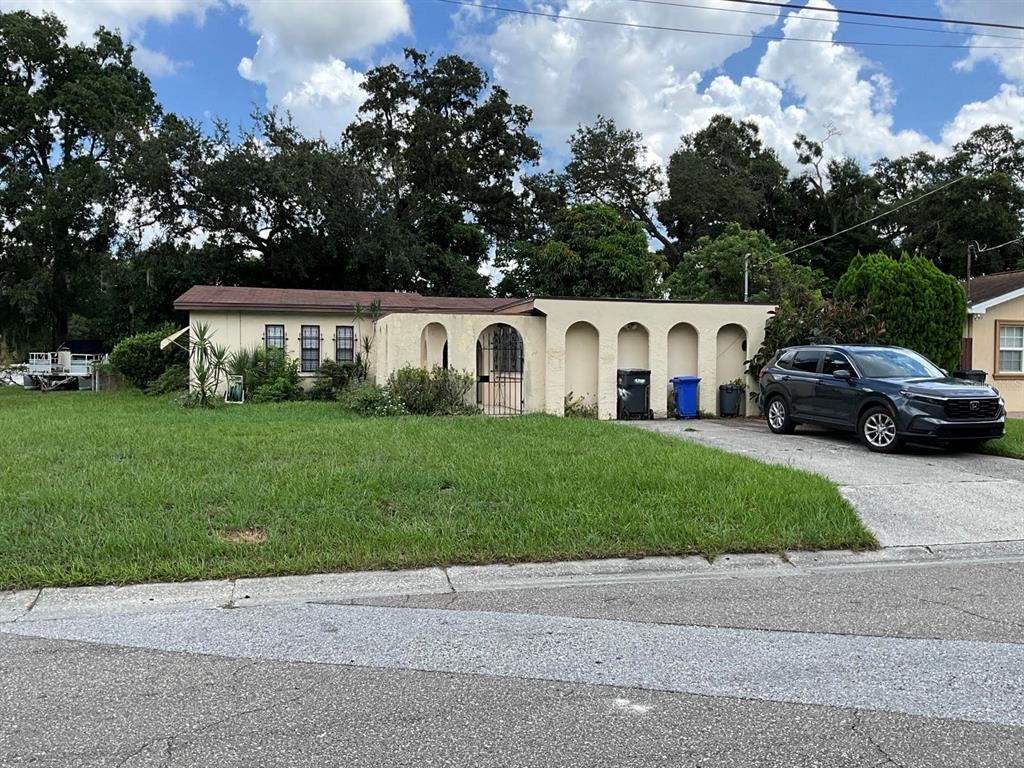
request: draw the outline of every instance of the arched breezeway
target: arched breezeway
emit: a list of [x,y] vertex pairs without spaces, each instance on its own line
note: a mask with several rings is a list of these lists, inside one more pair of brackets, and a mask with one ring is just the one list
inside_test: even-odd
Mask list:
[[442,323],[432,322],[425,326],[421,333],[420,366],[426,369],[437,367],[448,368],[448,352],[447,331]]
[[586,321],[579,321],[570,326],[565,333],[565,373],[564,394],[567,401],[571,397],[574,401],[581,399],[585,406],[596,406],[598,400],[599,380],[599,333],[596,327]]
[[480,333],[476,345],[477,389],[477,403],[488,415],[516,415],[524,412],[524,346],[522,336],[514,327],[504,323],[496,323],[488,326]]

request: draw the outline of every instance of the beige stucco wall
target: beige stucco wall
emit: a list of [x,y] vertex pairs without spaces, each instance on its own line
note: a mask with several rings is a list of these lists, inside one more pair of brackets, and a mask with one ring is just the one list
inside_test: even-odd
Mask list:
[[[370,364],[375,381],[384,381],[391,372],[406,365],[417,366],[440,364],[442,347],[447,340],[449,367],[477,375],[477,342],[485,329],[498,322],[515,327],[524,341],[522,392],[525,410],[563,414],[565,394],[571,391],[597,404],[600,418],[616,417],[616,370],[621,367],[648,367],[652,373],[651,405],[657,417],[666,415],[671,376],[688,374],[700,376],[699,405],[704,412],[717,412],[717,386],[744,374],[743,363],[761,344],[770,306],[753,304],[708,304],[665,302],[536,299],[535,306],[543,315],[445,314],[412,313],[387,315],[377,322]],[[309,312],[232,311],[228,312],[192,311],[191,323],[207,323],[212,329],[214,342],[233,350],[262,345],[265,324],[285,324],[287,353],[298,359],[301,325],[321,326],[321,358],[333,358],[335,325],[355,325],[358,338],[375,332],[369,320],[357,323],[351,315]],[[757,408],[745,398],[744,406],[751,415]],[[308,381],[314,374],[302,374]]]
[[[281,324],[285,326],[285,351],[291,358],[300,359],[300,333],[302,324],[320,326],[321,343],[320,359],[335,359],[335,329],[338,325],[355,327],[356,351],[360,352],[362,336],[373,333],[372,323],[366,320],[357,322],[353,316],[340,314],[255,311],[192,311],[190,315],[190,325],[205,323],[210,327],[212,344],[226,346],[230,352],[264,345],[263,337],[265,324]],[[312,373],[299,373],[308,384],[316,374]]]
[[1001,374],[997,369],[997,344],[996,329],[997,321],[1024,323],[1024,297],[1020,297],[991,307],[982,315],[969,316],[967,334],[972,340],[972,368],[988,371],[989,376],[987,380],[999,390],[1005,400],[1007,410],[1013,412],[1024,412],[1024,375]]
[[498,322],[513,326],[523,338],[524,366],[522,390],[525,411],[545,411],[545,367],[546,351],[545,318],[535,316],[507,316],[487,314],[394,314],[386,316],[379,321],[377,334],[380,341],[375,362],[377,379],[382,382],[390,372],[406,365],[421,366],[421,341],[423,329],[434,322],[443,327],[448,344],[449,368],[477,373],[477,343],[483,331]]
[[[567,352],[566,332],[575,322],[586,321],[598,330],[598,405],[600,418],[614,418],[616,410],[616,371],[620,366],[620,330],[634,323],[642,324],[647,334],[646,365],[652,372],[651,404],[656,416],[666,415],[670,376],[694,374],[702,378],[699,391],[700,409],[717,413],[717,385],[742,374],[736,372],[724,379],[719,380],[718,333],[723,326],[735,324],[746,332],[746,350],[738,343],[726,363],[731,364],[741,355],[740,363],[751,356],[763,341],[764,328],[771,306],[756,304],[712,304],[656,301],[580,300],[542,298],[535,301],[535,307],[546,315],[546,409],[552,413],[562,413],[567,384],[582,376],[576,367],[586,356]],[[635,362],[637,334],[630,332],[627,362]],[[748,414],[756,413],[756,406],[744,399]],[[673,330],[681,323],[689,324],[690,330]],[[752,389],[755,382],[748,380],[748,387]]]

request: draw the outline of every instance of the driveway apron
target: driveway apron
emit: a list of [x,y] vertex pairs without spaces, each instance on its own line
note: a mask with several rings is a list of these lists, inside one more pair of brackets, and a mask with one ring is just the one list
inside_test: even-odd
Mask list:
[[793,435],[774,435],[761,420],[711,420],[677,421],[622,422],[768,462],[809,471],[833,480],[883,546],[903,546],[1024,540],[1024,461],[967,452],[912,446],[895,455],[871,453],[852,436],[802,426]]

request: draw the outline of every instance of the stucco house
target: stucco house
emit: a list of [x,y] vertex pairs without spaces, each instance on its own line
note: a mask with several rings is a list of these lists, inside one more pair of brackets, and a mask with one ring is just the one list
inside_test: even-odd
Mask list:
[[977,369],[986,371],[989,375],[989,381],[997,387],[1004,398],[1008,412],[1024,412],[1024,269],[973,278],[965,284],[968,300],[968,310],[962,346],[961,367],[966,370]]
[[[384,381],[392,371],[407,365],[427,367],[444,365],[476,374],[476,401],[490,414],[537,412],[562,413],[568,392],[597,405],[600,419],[616,417],[616,373],[619,368],[651,369],[651,406],[657,416],[665,416],[670,377],[680,375],[700,375],[699,406],[703,411],[717,411],[717,385],[746,377],[744,362],[760,346],[771,305],[740,303],[701,303],[652,300],[545,298],[522,299],[433,297],[412,293],[361,292],[212,286],[194,286],[175,301],[175,309],[190,313],[190,324],[205,323],[212,329],[214,341],[232,351],[257,346],[279,346],[299,361],[302,376],[312,379],[321,360],[353,361],[361,337],[374,337],[369,365],[376,382]],[[357,307],[367,307],[377,300],[382,315],[376,323],[357,317]],[[755,406],[744,399],[744,407],[753,414]]]

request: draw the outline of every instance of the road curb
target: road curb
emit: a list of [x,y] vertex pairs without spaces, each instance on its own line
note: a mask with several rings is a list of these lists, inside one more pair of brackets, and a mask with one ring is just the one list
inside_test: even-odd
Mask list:
[[549,588],[669,580],[805,576],[835,570],[909,567],[946,564],[1024,561],[1024,541],[1013,541],[897,547],[866,551],[792,551],[782,556],[762,553],[721,555],[712,561],[696,556],[667,556],[632,559],[619,558],[560,562],[438,567],[397,571],[372,571],[191,582],[33,589],[0,593],[0,625],[92,616],[157,613],[209,609],[227,610],[276,605],[349,601],[374,597]]

